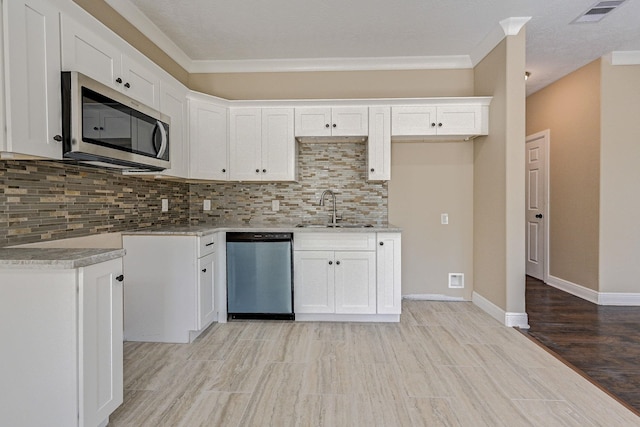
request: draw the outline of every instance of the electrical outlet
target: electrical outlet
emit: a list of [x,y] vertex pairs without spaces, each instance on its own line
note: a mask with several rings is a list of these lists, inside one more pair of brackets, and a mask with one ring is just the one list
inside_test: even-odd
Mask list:
[[442,213],[441,216],[441,223],[442,225],[446,225],[450,222],[449,221],[448,213]]
[[210,211],[211,209],[211,200],[207,200],[209,199],[205,200],[204,199],[203,206],[203,210],[206,211]]
[[169,207],[168,200],[169,199],[161,199],[161,211],[163,212],[167,212]]

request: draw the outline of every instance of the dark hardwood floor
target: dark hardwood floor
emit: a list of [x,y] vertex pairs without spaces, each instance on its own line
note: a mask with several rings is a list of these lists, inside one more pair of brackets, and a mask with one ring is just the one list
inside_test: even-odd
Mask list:
[[640,414],[640,307],[600,306],[559,290],[531,277],[527,277],[526,286],[526,309],[529,318],[530,330],[523,332],[550,350],[578,371],[639,414]]

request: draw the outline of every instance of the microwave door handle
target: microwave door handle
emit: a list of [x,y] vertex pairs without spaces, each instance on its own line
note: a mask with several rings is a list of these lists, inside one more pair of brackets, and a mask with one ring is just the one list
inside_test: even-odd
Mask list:
[[[167,136],[166,131],[163,125],[160,121],[157,121],[154,129],[153,136],[153,140],[154,148],[156,148],[157,153],[156,158],[162,158],[166,152],[167,144]],[[155,133],[159,130],[161,138],[161,144],[159,148],[156,147],[155,138]]]

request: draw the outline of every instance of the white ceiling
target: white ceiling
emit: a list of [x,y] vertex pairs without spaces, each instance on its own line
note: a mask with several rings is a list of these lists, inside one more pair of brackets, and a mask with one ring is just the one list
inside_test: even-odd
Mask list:
[[249,70],[252,64],[280,64],[280,69],[328,69],[333,66],[340,70],[339,64],[372,63],[378,58],[377,68],[402,68],[401,64],[442,67],[446,64],[462,67],[474,65],[487,51],[487,43],[499,28],[499,22],[510,17],[532,17],[527,24],[527,70],[533,74],[527,83],[527,92],[532,93],[585,64],[612,51],[640,51],[640,0],[628,0],[597,24],[570,24],[574,19],[598,2],[591,0],[554,1],[550,0],[252,0],[105,0],[190,71]]

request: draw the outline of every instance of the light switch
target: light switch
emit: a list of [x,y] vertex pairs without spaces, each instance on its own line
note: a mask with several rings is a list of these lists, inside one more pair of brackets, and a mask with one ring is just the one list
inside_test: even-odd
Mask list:
[[205,200],[204,199],[203,206],[203,210],[206,211],[210,211],[211,209],[211,200],[207,200],[209,199]]
[[449,223],[448,214],[446,213],[442,213],[441,216],[441,224],[443,225],[447,225]]
[[161,211],[163,212],[167,212],[168,210],[168,199],[161,199]]

